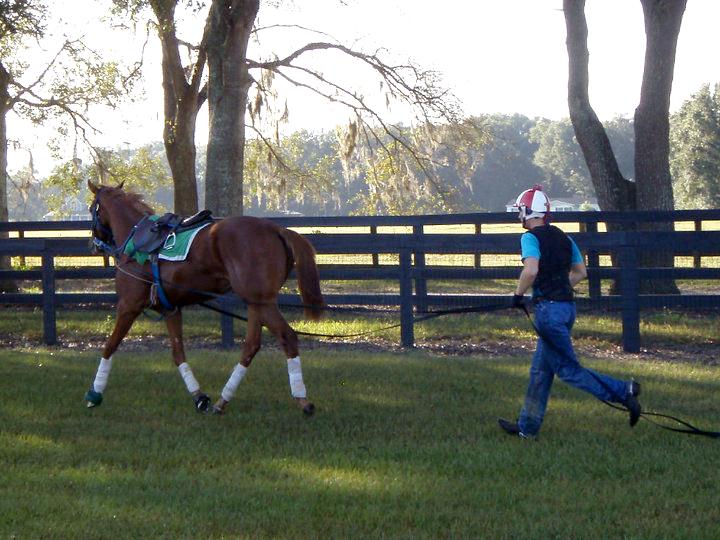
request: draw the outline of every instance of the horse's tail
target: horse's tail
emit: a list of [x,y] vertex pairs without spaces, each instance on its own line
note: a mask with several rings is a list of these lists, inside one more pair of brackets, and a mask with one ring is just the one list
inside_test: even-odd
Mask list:
[[311,243],[305,238],[294,231],[282,228],[280,233],[284,241],[291,249],[295,264],[298,285],[304,306],[304,313],[307,318],[314,320],[320,319],[326,306],[320,287],[319,273],[315,259],[315,251]]

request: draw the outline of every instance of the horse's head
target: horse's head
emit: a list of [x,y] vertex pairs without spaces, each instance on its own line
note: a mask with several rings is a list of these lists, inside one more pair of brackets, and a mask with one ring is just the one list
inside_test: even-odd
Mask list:
[[110,190],[122,189],[124,182],[121,182],[117,188],[112,188],[104,186],[98,186],[88,179],[88,187],[93,194],[94,198],[89,209],[92,221],[91,226],[91,236],[90,246],[93,253],[98,255],[101,251],[112,255],[117,249],[112,230],[109,212],[105,205],[102,203],[103,198],[107,196]]

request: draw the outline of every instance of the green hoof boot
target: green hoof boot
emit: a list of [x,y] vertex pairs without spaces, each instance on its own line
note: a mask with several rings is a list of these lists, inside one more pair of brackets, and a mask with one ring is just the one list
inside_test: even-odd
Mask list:
[[102,393],[96,392],[92,387],[85,395],[85,399],[87,403],[87,408],[92,408],[98,406],[102,403],[103,397]]

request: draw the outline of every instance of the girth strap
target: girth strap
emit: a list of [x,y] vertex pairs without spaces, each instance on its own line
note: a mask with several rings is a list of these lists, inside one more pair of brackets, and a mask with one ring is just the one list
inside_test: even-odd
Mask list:
[[168,299],[163,287],[159,267],[159,262],[157,254],[153,254],[150,258],[153,280],[153,284],[151,290],[151,303],[155,304],[158,298],[163,307],[167,310],[171,311],[175,309]]

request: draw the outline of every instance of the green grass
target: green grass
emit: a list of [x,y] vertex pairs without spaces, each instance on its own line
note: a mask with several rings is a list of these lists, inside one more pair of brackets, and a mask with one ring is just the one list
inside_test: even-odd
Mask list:
[[[439,357],[419,352],[372,354],[349,349],[334,352],[317,348],[303,353],[305,381],[319,412],[307,420],[290,401],[284,360],[277,351],[260,352],[225,417],[197,416],[167,352],[118,353],[102,407],[87,410],[81,397],[94,376],[99,354],[52,349],[0,350],[0,464],[0,538],[291,538],[549,538],[718,538],[720,515],[717,499],[719,441],[673,434],[643,422],[631,430],[624,415],[561,383],[556,383],[540,441],[531,442],[505,436],[494,423],[497,416],[513,417],[519,408],[526,383],[528,358]],[[599,360],[588,366],[622,377],[634,375],[644,382],[643,404],[650,409],[669,411],[707,428],[719,429],[720,368],[638,361],[619,363]],[[238,357],[237,353],[191,349],[189,360],[204,388],[216,397]]]

